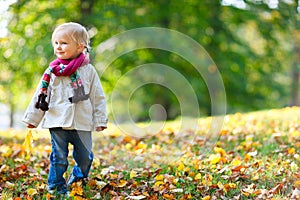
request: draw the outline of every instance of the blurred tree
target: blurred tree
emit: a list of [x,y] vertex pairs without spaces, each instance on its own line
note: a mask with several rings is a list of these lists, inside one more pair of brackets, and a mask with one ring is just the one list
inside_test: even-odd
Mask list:
[[[91,44],[94,49],[91,54],[92,61],[100,72],[103,56],[97,52],[97,48],[100,43],[123,31],[141,27],[163,27],[179,31],[191,37],[205,48],[219,68],[225,85],[227,96],[228,112],[245,111],[283,106],[289,104],[289,100],[294,105],[298,104],[299,56],[299,35],[297,29],[299,21],[296,1],[280,1],[276,7],[268,5],[263,1],[245,0],[243,9],[235,6],[225,6],[224,1],[218,1],[204,0],[200,2],[196,0],[181,0],[177,1],[165,0],[154,2],[144,0],[136,1],[117,0],[111,1],[80,0],[72,1],[54,0],[56,1],[19,0],[11,6],[9,11],[12,15],[8,28],[10,33],[5,38],[1,38],[1,46],[0,51],[4,56],[0,58],[2,72],[0,76],[0,102],[10,104],[12,114],[15,110],[24,108],[28,103],[43,72],[49,63],[54,57],[50,39],[54,27],[62,22],[73,21],[78,22],[87,27],[91,36]],[[102,75],[102,82],[109,97],[118,79],[127,72],[137,66],[147,63],[160,63],[172,67],[185,77],[190,83],[197,95],[202,114],[210,114],[210,98],[206,84],[190,63],[174,53],[156,49],[140,49],[126,54],[116,59],[105,71]],[[174,94],[166,89],[155,85],[148,85],[139,89],[132,99],[132,103],[139,120],[148,120],[148,107],[157,103],[162,104],[166,109],[170,120],[180,114],[180,106]],[[124,83],[124,93],[128,92],[125,88],[136,80],[132,79]],[[121,101],[120,112],[124,112]],[[293,69],[293,76],[289,73]]]
[[[258,29],[266,42],[265,59],[267,64],[281,73],[277,73],[274,70],[275,77],[279,83],[278,84],[284,85],[287,90],[283,91],[282,88],[276,96],[288,96],[285,100],[285,105],[290,105],[292,106],[299,105],[299,74],[300,59],[299,55],[300,51],[300,39],[299,30],[300,23],[299,6],[298,1],[261,1],[246,0],[249,11],[259,16],[261,22]],[[281,88],[272,83],[273,89],[279,90]],[[288,80],[281,75],[284,74],[288,75],[292,79]]]

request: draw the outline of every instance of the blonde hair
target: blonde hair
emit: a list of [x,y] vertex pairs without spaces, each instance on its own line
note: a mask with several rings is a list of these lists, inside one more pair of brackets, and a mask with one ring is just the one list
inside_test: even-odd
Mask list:
[[90,48],[89,44],[90,40],[87,30],[86,29],[86,28],[81,25],[77,23],[72,22],[68,22],[60,25],[56,27],[52,35],[52,44],[53,44],[55,36],[59,31],[64,31],[68,33],[73,40],[79,44],[83,43],[88,53]]

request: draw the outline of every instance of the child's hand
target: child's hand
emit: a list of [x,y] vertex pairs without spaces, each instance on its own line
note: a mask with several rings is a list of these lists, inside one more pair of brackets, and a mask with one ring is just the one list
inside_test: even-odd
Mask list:
[[96,127],[96,130],[97,132],[102,131],[108,127],[101,126],[100,127]]
[[27,124],[27,128],[36,128],[36,126],[29,124]]

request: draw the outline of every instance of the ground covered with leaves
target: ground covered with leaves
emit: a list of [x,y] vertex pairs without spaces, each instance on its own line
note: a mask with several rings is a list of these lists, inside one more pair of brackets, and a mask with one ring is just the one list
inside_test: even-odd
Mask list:
[[[25,153],[28,147],[23,145],[26,131],[9,130],[0,132],[0,198],[13,200],[28,199],[131,199],[135,200],[142,199],[154,200],[159,199],[201,199],[205,200],[220,199],[296,199],[300,198],[300,173],[299,169],[300,153],[300,108],[294,107],[276,110],[272,110],[243,114],[239,113],[225,116],[222,130],[216,135],[207,132],[211,125],[211,118],[200,119],[196,130],[188,129],[179,131],[180,121],[168,122],[161,131],[142,137],[136,137],[132,134],[122,134],[118,128],[111,125],[109,130],[103,133],[94,133],[94,162],[88,179],[71,185],[69,197],[60,197],[48,194],[46,188],[51,147],[48,133],[40,130],[33,134],[34,138],[31,157]],[[66,179],[69,174],[74,163],[70,155],[70,167],[66,175]]]

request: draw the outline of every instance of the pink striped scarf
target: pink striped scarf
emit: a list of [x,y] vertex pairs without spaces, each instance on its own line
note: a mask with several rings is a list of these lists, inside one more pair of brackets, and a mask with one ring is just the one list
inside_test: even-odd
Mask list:
[[38,101],[36,102],[35,107],[44,111],[48,111],[48,104],[45,100],[48,94],[48,89],[50,82],[52,72],[55,76],[70,76],[72,85],[72,87],[74,90],[74,96],[69,98],[70,103],[76,103],[80,101],[88,99],[89,95],[85,95],[83,86],[82,81],[77,71],[78,68],[89,63],[89,59],[82,53],[76,58],[68,60],[60,59],[59,58],[51,62],[49,67],[47,69],[43,75],[41,84],[40,89],[40,93],[38,97]]

